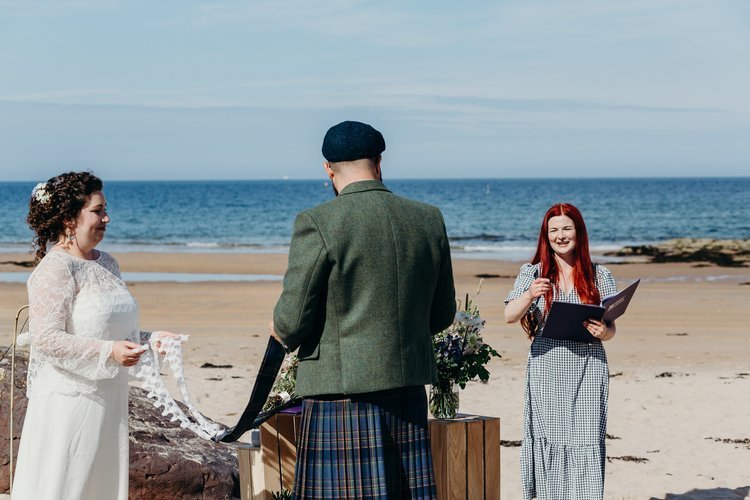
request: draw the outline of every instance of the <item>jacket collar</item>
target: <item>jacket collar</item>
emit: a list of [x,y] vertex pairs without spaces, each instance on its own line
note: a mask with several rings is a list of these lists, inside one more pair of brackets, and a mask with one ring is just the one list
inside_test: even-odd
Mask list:
[[362,181],[356,181],[349,184],[338,194],[340,195],[344,195],[367,191],[377,190],[389,192],[391,191],[380,181],[376,180],[364,180]]

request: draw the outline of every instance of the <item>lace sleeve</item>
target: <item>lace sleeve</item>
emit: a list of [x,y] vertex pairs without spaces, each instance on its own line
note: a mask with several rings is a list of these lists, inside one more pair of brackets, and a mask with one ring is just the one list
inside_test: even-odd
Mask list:
[[66,324],[76,292],[75,281],[68,263],[62,259],[50,255],[41,262],[28,281],[29,308],[29,327],[32,355],[42,363],[48,363],[91,380],[113,378],[119,372],[119,366],[111,357],[113,342],[87,337],[80,337],[66,332]]

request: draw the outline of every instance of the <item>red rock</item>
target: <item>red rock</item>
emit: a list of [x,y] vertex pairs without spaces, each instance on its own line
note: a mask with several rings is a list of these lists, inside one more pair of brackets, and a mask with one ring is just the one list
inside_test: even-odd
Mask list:
[[[130,387],[130,476],[129,499],[170,500],[176,498],[202,500],[218,500],[239,497],[239,481],[236,448],[230,444],[219,444],[203,439],[171,422],[146,397],[146,392],[140,388]],[[0,493],[9,493],[9,464],[8,427],[10,384],[10,354],[0,361],[0,457]],[[14,420],[14,454],[16,454],[26,408],[26,374],[27,362],[26,353],[19,353],[16,359],[16,372]],[[0,347],[0,354],[6,350]]]

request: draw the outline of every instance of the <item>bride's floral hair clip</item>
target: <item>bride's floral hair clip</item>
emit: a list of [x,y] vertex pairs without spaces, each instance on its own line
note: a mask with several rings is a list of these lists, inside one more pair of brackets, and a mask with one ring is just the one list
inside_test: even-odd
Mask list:
[[49,201],[51,196],[47,189],[47,183],[38,183],[33,189],[31,195],[37,202],[41,204],[45,204]]

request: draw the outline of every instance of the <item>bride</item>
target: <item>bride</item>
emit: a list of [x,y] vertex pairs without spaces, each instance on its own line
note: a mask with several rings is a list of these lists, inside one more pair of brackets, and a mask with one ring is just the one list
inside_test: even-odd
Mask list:
[[62,174],[36,186],[32,193],[27,221],[35,234],[37,266],[28,280],[29,312],[29,331],[25,339],[31,346],[27,384],[28,405],[20,443],[12,494],[12,500],[79,499],[128,500],[128,375],[126,367],[134,366],[148,346],[140,345],[150,339],[159,349],[159,339],[179,337],[171,332],[139,332],[138,327],[138,306],[120,276],[118,263],[112,256],[95,248],[102,240],[110,221],[100,179],[88,172]]

